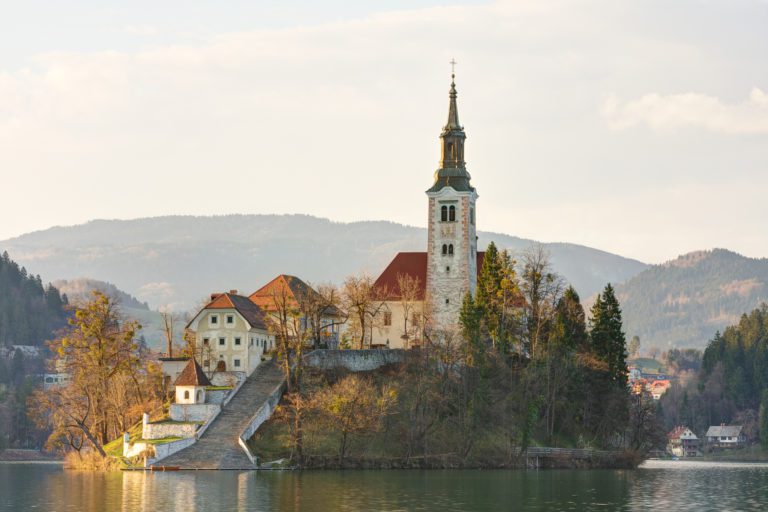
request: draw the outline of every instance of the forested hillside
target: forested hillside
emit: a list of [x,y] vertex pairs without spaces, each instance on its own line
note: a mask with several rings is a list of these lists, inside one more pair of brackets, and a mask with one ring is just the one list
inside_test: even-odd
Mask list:
[[617,286],[617,294],[624,312],[625,327],[628,336],[639,335],[643,347],[656,346],[663,349],[674,347],[694,347],[703,348],[715,332],[737,322],[744,311],[750,311],[768,299],[768,259],[758,259],[748,258],[724,249],[715,249],[687,254],[667,263],[650,267],[625,283]]
[[761,410],[768,412],[768,307],[762,307],[742,316],[738,322],[713,336],[703,353],[701,369],[693,378],[675,385],[664,396],[661,403],[668,428],[675,425],[688,425],[699,435],[703,434],[709,425],[730,424],[744,425],[747,436],[753,441],[758,437],[768,445],[768,415],[763,423],[765,430],[759,433],[760,426],[759,415]]
[[25,269],[10,259],[8,253],[4,252],[0,258],[0,346],[23,345],[41,345],[52,336],[55,331],[66,324],[66,313],[64,308],[67,303],[66,295],[62,296],[56,288],[50,284],[44,286],[39,275],[29,275]]

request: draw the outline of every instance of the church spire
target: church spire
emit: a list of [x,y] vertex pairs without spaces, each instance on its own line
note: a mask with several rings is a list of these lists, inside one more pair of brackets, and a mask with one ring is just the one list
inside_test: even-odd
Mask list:
[[455,67],[456,62],[452,60],[451,86],[449,93],[449,99],[448,120],[441,133],[441,154],[440,167],[435,174],[435,182],[428,192],[436,192],[446,186],[450,186],[458,191],[469,191],[474,190],[470,184],[470,176],[466,169],[464,158],[464,146],[466,135],[459,121],[457,102],[457,93],[455,81]]
[[451,82],[451,86],[449,94],[449,107],[448,120],[446,125],[444,128],[444,132],[452,130],[463,130],[459,122],[457,103],[457,93],[455,85],[455,71],[454,67],[456,63],[454,59],[451,62],[452,67]]

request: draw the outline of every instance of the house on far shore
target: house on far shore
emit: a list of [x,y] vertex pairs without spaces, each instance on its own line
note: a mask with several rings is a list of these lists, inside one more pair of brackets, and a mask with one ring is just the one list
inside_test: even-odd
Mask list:
[[722,424],[719,426],[710,426],[706,434],[706,439],[709,446],[716,448],[736,448],[744,446],[747,441],[746,436],[744,435],[742,426],[727,426]]
[[688,427],[682,426],[677,426],[667,435],[668,441],[667,448],[667,452],[676,457],[695,457],[699,455],[700,440]]
[[650,383],[648,390],[654,400],[659,400],[663,395],[671,386],[671,382],[665,379],[663,380],[657,380]]
[[187,325],[185,336],[194,340],[203,368],[206,372],[241,371],[250,376],[261,362],[262,353],[275,347],[274,336],[269,332],[264,312],[247,297],[238,295],[236,289],[226,293],[213,293],[210,302],[201,309]]

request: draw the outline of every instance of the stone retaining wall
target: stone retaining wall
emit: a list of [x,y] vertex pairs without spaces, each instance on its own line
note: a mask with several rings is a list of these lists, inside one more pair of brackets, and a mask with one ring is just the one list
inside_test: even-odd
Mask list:
[[247,444],[247,440],[251,438],[259,427],[270,418],[280,401],[286,387],[284,379],[278,386],[276,386],[267,399],[259,408],[249,421],[248,425],[240,435],[238,439],[239,444],[253,464],[258,464],[257,455],[252,453]]
[[206,395],[205,400],[206,404],[216,404],[221,405],[225,400],[227,396],[232,390],[206,390]]
[[373,349],[369,350],[316,350],[308,354],[304,358],[305,365],[324,370],[343,368],[351,372],[371,371],[390,364],[402,363],[405,359],[405,351],[397,349]]
[[176,403],[170,405],[170,416],[172,420],[183,422],[189,421],[200,422],[206,422],[220,412],[221,406],[217,404],[174,404]]
[[224,372],[214,372],[210,378],[211,384],[214,386],[235,386],[246,379],[246,375],[245,372],[237,371],[228,371]]
[[172,437],[187,438],[194,437],[199,424],[195,423],[184,423],[162,422],[160,423],[149,423],[143,427],[142,438],[151,440]]

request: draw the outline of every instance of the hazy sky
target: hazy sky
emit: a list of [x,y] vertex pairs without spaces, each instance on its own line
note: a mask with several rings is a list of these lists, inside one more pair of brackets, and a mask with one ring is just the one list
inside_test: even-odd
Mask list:
[[768,0],[525,0],[492,2],[362,1],[199,2],[190,0],[113,2],[80,0],[68,2],[7,2],[0,23],[0,239],[55,225],[80,223],[94,218],[131,218],[169,214],[308,213],[337,220],[386,219],[420,226],[426,225],[426,196],[438,158],[438,135],[446,117],[450,58],[456,57],[460,117],[468,135],[466,158],[479,194],[478,227],[546,241],[572,241],[655,263],[692,250],[723,246],[753,256],[768,256]]

